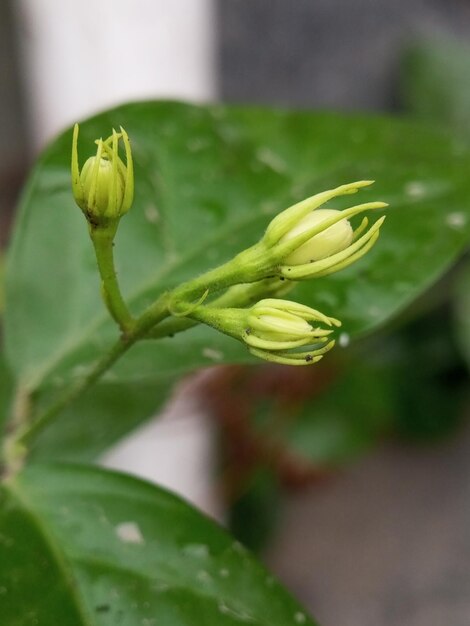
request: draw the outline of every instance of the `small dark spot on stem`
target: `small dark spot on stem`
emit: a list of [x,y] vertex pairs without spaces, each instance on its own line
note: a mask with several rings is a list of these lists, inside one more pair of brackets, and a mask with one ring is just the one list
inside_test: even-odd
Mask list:
[[96,612],[102,613],[104,612],[108,612],[110,609],[110,605],[106,604],[102,604],[95,607]]
[[308,354],[307,356],[306,354],[305,361],[307,362],[311,362],[313,359],[312,355]]
[[246,335],[250,335],[251,333],[251,328],[249,327],[245,329],[245,331]]

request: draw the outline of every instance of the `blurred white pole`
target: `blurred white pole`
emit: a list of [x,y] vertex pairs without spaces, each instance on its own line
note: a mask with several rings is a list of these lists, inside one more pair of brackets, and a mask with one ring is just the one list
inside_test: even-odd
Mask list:
[[[214,12],[212,0],[19,0],[19,24],[28,99],[33,132],[33,149],[38,150],[62,128],[101,109],[132,100],[155,98],[174,98],[195,101],[211,101],[215,96],[214,57]],[[105,454],[101,462],[106,466],[127,471],[162,484],[180,493],[210,514],[219,515],[218,500],[213,488],[213,431],[205,416],[195,406],[189,391],[169,406],[163,416],[138,430]]]
[[62,128],[85,116],[112,105],[132,100],[155,98],[175,98],[196,101],[209,101],[215,98],[213,0],[18,0],[20,32],[27,82],[26,87],[33,126],[35,147],[39,148]]

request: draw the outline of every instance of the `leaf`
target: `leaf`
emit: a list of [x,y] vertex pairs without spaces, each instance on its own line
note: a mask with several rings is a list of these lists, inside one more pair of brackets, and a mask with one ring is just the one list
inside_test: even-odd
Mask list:
[[313,623],[297,604],[246,550],[212,522],[180,499],[161,489],[133,478],[95,468],[66,465],[36,465],[2,486],[0,493],[0,583],[2,622],[11,626],[66,624],[70,626],[144,625],[179,626],[235,626],[243,623],[264,626],[281,626]]
[[7,365],[4,353],[0,350],[0,433],[3,432],[5,422],[6,422],[12,398],[13,390],[13,380],[11,374]]
[[[298,199],[350,180],[376,178],[374,191],[363,191],[360,201],[381,199],[392,203],[382,235],[375,249],[355,266],[335,276],[300,285],[292,296],[344,320],[343,331],[354,337],[378,327],[411,303],[453,263],[470,238],[470,156],[464,149],[456,152],[454,138],[412,122],[388,118],[297,112],[234,106],[200,107],[169,102],[150,102],[121,106],[82,123],[79,149],[82,159],[90,154],[95,138],[122,124],[131,136],[136,167],[136,201],[121,225],[116,242],[118,272],[133,310],[137,312],[168,287],[224,261],[259,238],[272,216]],[[116,338],[116,330],[108,319],[98,293],[98,278],[84,219],[71,198],[69,174],[71,131],[67,131],[48,148],[36,165],[23,196],[9,256],[7,281],[6,340],[9,361],[21,384],[35,392],[40,402],[49,387],[65,388]],[[129,352],[107,377],[110,382],[170,384],[170,379],[196,368],[220,362],[243,362],[249,360],[244,346],[207,328],[200,327],[157,343],[143,343]],[[136,406],[135,423],[145,417],[145,411]],[[78,416],[86,429],[87,415]],[[334,205],[345,207],[349,200]]]
[[64,410],[60,419],[55,423],[53,428],[45,429],[39,436],[33,447],[31,456],[35,460],[55,460],[79,462],[88,462],[94,460],[106,449],[140,424],[143,420],[150,419],[160,409],[168,394],[168,385],[163,381],[159,384],[141,382],[133,384],[105,382],[97,385]]
[[402,100],[406,109],[415,115],[432,122],[452,125],[470,136],[470,86],[467,79],[468,67],[470,60],[470,46],[456,39],[443,38],[419,41],[408,49],[404,57],[400,74]]
[[352,460],[376,444],[391,428],[391,408],[394,390],[391,384],[390,365],[382,352],[378,357],[362,352],[351,359],[343,370],[339,369],[337,378],[320,394],[303,404],[287,423],[288,429],[284,435],[286,447],[298,458],[308,462],[314,468],[334,468]]
[[[402,69],[402,78],[403,100],[409,111],[431,121],[452,126],[462,135],[467,144],[470,137],[470,87],[467,76],[470,59],[470,46],[456,39],[446,39],[442,40],[424,40],[410,49],[405,57]],[[461,343],[462,352],[470,364],[470,272],[468,263],[460,272],[453,295],[456,323],[456,334]],[[450,403],[454,405],[456,398],[455,389],[450,398]],[[430,399],[434,409],[437,404]]]
[[264,548],[268,546],[277,528],[279,522],[281,505],[281,491],[277,478],[269,468],[263,468],[255,471],[239,496],[230,505],[228,514],[229,518],[228,522],[231,533],[244,545],[257,554],[261,554]]
[[457,334],[460,344],[461,349],[469,367],[470,367],[470,280],[470,263],[467,263],[461,270],[458,280],[456,281],[454,302]]

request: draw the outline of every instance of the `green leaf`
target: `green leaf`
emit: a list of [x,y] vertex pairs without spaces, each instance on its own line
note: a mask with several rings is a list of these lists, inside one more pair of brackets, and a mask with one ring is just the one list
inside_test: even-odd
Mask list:
[[[423,40],[412,47],[405,56],[402,71],[402,87],[404,103],[410,112],[432,122],[451,126],[463,136],[467,144],[470,137],[470,85],[467,79],[468,69],[470,62],[470,46],[456,39]],[[470,364],[470,270],[468,264],[461,270],[452,298],[455,310],[456,334],[461,344],[461,351]],[[453,414],[454,405],[459,406],[459,401],[462,394],[454,389],[449,393],[445,410],[442,402],[436,402],[435,394],[439,391],[439,382],[427,396],[427,408],[419,404],[419,411],[423,414],[422,423],[426,422],[429,428],[429,413],[436,417],[430,422],[437,422],[438,407],[444,415]],[[459,382],[459,377],[454,374],[447,381]],[[420,367],[416,372],[423,371]]]
[[[343,332],[355,336],[380,326],[414,300],[451,265],[470,239],[470,154],[464,150],[456,152],[454,138],[412,122],[388,118],[302,112],[231,106],[200,107],[168,102],[131,104],[106,112],[82,124],[79,149],[82,160],[92,152],[94,138],[108,134],[111,127],[124,126],[131,136],[136,167],[136,200],[129,214],[122,221],[116,243],[118,272],[132,309],[138,312],[166,288],[226,260],[259,238],[272,216],[296,200],[341,183],[364,178],[376,178],[374,189],[361,193],[360,201],[383,199],[391,204],[381,238],[373,251],[353,267],[337,275],[300,285],[292,296],[343,320]],[[9,362],[22,385],[35,391],[40,403],[47,387],[65,388],[116,339],[116,330],[108,319],[99,295],[99,282],[83,216],[71,198],[69,169],[71,132],[67,130],[40,158],[24,193],[9,256],[7,283],[6,340]],[[114,367],[107,380],[129,384],[160,384],[195,368],[221,362],[243,362],[249,358],[243,345],[201,326],[158,343],[147,342],[135,347]],[[135,423],[147,415],[137,407]],[[343,207],[351,200],[343,199],[334,206]],[[84,428],[89,416],[79,415]]]
[[455,287],[455,295],[454,300],[457,334],[460,344],[461,349],[469,367],[470,367],[470,278],[470,265],[468,262],[461,271]]
[[13,393],[13,380],[11,374],[7,365],[4,353],[0,349],[0,433],[2,433],[8,416]]
[[52,428],[45,429],[39,436],[33,447],[31,456],[35,460],[55,460],[79,462],[88,462],[94,460],[111,445],[119,440],[145,420],[155,415],[166,399],[168,392],[168,386],[163,380],[160,384],[140,382],[136,383],[120,383],[104,382],[97,385],[66,408]]
[[244,623],[262,626],[281,626],[313,623],[296,603],[250,554],[221,529],[183,501],[161,489],[133,478],[99,469],[65,465],[30,466],[30,468],[4,485],[0,492],[0,583],[2,623],[12,626],[66,624],[70,626],[158,625],[163,626],[234,626]]
[[231,533],[244,545],[259,555],[269,543],[278,525],[281,506],[281,489],[277,478],[269,467],[256,470],[244,486],[243,492],[230,504],[228,522]]
[[377,443],[391,428],[391,406],[393,402],[393,392],[390,368],[386,354],[382,352],[375,357],[362,351],[346,363],[346,367],[338,369],[337,376],[322,392],[300,406],[298,411],[286,422],[288,427],[284,436],[287,449],[299,459],[307,462],[314,468],[333,468],[352,460]]
[[410,47],[404,56],[400,74],[402,101],[406,109],[416,115],[431,122],[437,122],[441,124],[448,124],[466,132],[467,137],[470,133],[470,85],[467,79],[468,68],[470,61],[470,46],[456,39],[440,39],[422,40]]

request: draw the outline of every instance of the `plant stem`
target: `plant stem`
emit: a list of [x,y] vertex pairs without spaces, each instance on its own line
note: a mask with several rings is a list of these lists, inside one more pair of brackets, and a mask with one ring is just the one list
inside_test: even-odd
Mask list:
[[[11,431],[6,441],[4,450],[7,466],[7,473],[11,474],[20,469],[24,462],[30,444],[35,440],[39,433],[53,421],[59,413],[97,382],[106,371],[140,339],[159,338],[190,328],[195,322],[181,317],[170,321],[158,328],[154,328],[172,313],[171,304],[178,300],[183,307],[191,306],[191,299],[199,296],[207,290],[214,293],[228,287],[227,291],[210,303],[208,307],[213,307],[236,303],[240,306],[246,305],[270,293],[276,293],[285,288],[278,280],[268,279],[252,282],[244,275],[242,259],[243,252],[230,262],[178,287],[171,292],[164,293],[137,318],[133,319],[121,295],[114,268],[113,249],[114,233],[113,227],[90,229],[90,234],[95,248],[98,265],[103,284],[105,302],[113,318],[119,325],[122,331],[122,335],[91,369],[88,374],[62,393],[53,403],[31,421],[29,413],[20,422],[13,417],[11,424]],[[245,282],[250,284],[239,284]]]
[[24,448],[17,440],[17,433],[26,427],[30,416],[32,405],[29,390],[19,385],[16,391],[13,401],[11,414],[12,413],[11,419],[7,425],[4,443],[2,450],[2,463],[6,469],[6,475],[11,474],[21,468],[25,454]]
[[48,424],[52,422],[60,411],[65,408],[97,382],[106,371],[140,339],[146,335],[151,328],[169,315],[167,306],[168,294],[165,293],[154,303],[149,307],[135,323],[132,331],[122,335],[106,354],[96,363],[87,375],[78,381],[75,385],[68,389],[51,405],[36,417],[31,424],[23,424],[21,428],[12,434],[7,443],[8,449],[18,451],[23,450],[23,458],[15,460],[15,468],[10,468],[10,471],[19,469],[23,463],[27,451],[27,447]]
[[121,293],[115,269],[113,245],[116,228],[115,224],[107,227],[90,228],[90,236],[94,246],[98,267],[102,282],[102,296],[109,313],[119,326],[123,333],[129,332],[132,328],[134,324],[134,320],[126,305]]

